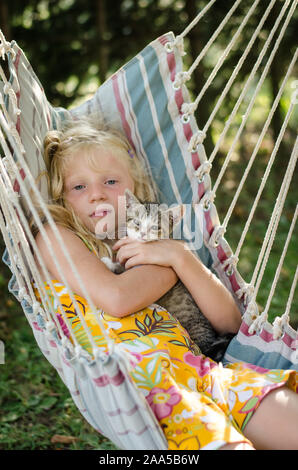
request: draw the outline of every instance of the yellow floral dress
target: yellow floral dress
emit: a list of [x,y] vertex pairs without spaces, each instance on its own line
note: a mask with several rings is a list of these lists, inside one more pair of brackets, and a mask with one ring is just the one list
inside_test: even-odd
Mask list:
[[[143,393],[160,424],[167,440],[169,449],[218,449],[226,444],[236,442],[250,442],[242,435],[246,425],[263,398],[271,391],[286,384],[298,394],[298,373],[294,371],[274,370],[267,370],[244,363],[240,363],[223,366],[202,355],[185,330],[171,314],[155,304],[138,312],[121,318],[113,317],[105,313],[99,313],[110,337],[133,355],[135,362],[131,375],[139,390]],[[75,336],[82,347],[92,354],[91,346],[76,310],[64,286],[57,281],[52,281]],[[97,345],[104,350],[107,350],[106,342],[98,323],[85,300],[79,296],[74,296]],[[66,335],[71,338],[69,330],[57,305],[56,315]],[[50,292],[50,287],[45,283],[46,289]]]

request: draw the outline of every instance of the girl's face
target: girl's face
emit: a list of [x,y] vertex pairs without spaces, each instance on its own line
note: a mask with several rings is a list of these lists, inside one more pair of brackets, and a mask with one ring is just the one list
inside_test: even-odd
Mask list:
[[[79,150],[71,155],[64,176],[64,198],[71,206],[76,214],[90,231],[94,233],[101,239],[108,238],[113,239],[118,238],[116,230],[118,229],[119,223],[123,223],[123,217],[125,217],[125,199],[124,194],[126,187],[134,192],[134,182],[125,163],[120,161],[110,150],[104,150],[95,147],[90,150]],[[96,170],[91,167],[88,160],[88,153],[93,152],[93,157],[92,161],[96,163]]]

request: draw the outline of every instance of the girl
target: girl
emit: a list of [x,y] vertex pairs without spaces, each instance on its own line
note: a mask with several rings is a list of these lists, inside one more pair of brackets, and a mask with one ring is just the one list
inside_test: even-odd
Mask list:
[[[103,310],[102,319],[113,339],[132,352],[136,359],[136,366],[130,375],[146,398],[161,426],[171,449],[298,449],[298,394],[298,374],[294,371],[267,370],[240,363],[224,367],[197,352],[187,333],[171,315],[153,303],[171,288],[179,278],[188,288],[198,305],[219,333],[237,333],[241,320],[240,313],[230,293],[206,267],[178,240],[160,240],[146,244],[119,237],[124,213],[124,192],[127,187],[141,200],[153,200],[154,196],[145,171],[124,136],[113,130],[104,128],[98,129],[92,121],[72,121],[63,132],[50,131],[45,140],[45,158],[48,170],[52,203],[49,208],[71,256],[94,304]],[[82,310],[95,338],[102,340],[99,327],[94,321],[83,295],[81,286],[70,269],[64,254],[49,226],[45,224],[46,231],[63,272]],[[76,313],[69,308],[71,301],[59,282],[59,274],[41,234],[36,233],[36,242],[62,303],[68,305],[67,315],[73,319]],[[100,258],[107,255],[112,256],[125,265],[126,271],[117,275],[110,271]],[[149,380],[140,382],[138,377],[150,369],[152,373]],[[76,317],[76,333],[79,319]]]

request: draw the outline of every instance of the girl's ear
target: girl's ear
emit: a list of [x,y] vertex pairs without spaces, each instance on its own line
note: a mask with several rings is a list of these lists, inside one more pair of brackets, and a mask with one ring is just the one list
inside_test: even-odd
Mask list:
[[125,189],[126,204],[127,208],[129,208],[133,205],[140,204],[140,202],[128,188]]

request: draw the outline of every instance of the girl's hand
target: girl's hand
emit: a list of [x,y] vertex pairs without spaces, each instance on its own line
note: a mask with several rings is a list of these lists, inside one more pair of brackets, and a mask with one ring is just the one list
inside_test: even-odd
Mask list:
[[184,242],[176,240],[168,239],[146,242],[133,240],[127,237],[117,241],[113,246],[113,250],[118,251],[117,253],[116,260],[125,266],[125,270],[135,266],[145,264],[154,264],[169,267],[173,267],[177,258],[184,250]]

